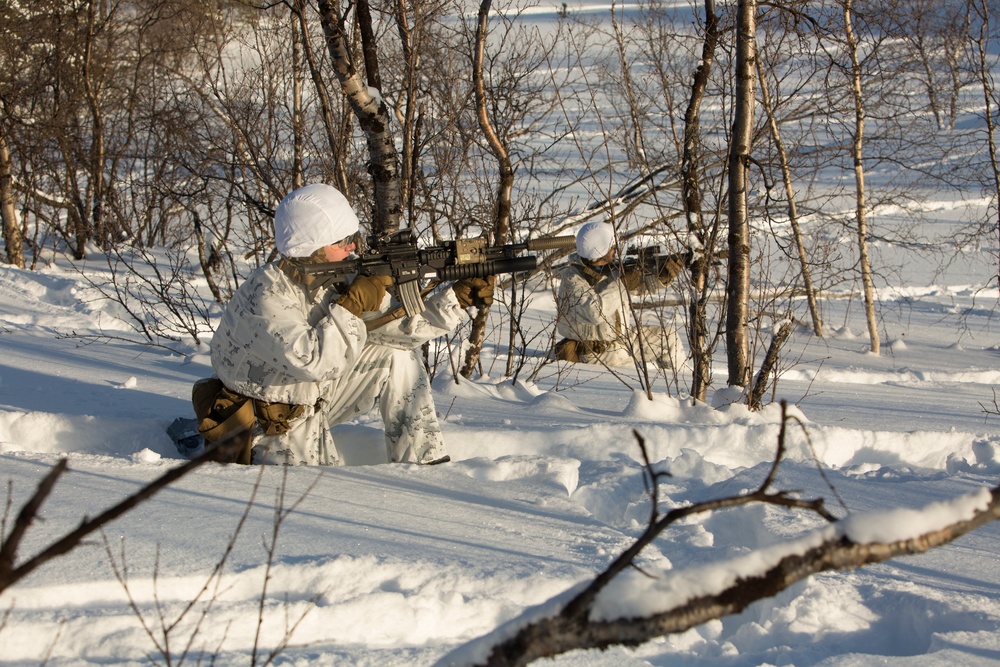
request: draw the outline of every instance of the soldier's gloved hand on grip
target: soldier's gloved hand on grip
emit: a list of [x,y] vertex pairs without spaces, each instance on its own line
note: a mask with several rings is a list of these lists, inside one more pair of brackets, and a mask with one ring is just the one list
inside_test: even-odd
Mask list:
[[386,292],[386,288],[393,283],[391,276],[375,275],[358,275],[336,303],[349,311],[359,318],[363,312],[379,310]]
[[455,282],[452,286],[459,303],[464,309],[472,306],[481,307],[488,306],[493,303],[494,286],[492,281],[488,281],[481,278],[467,278]]
[[686,267],[690,267],[690,259],[687,254],[678,254],[667,257],[660,268],[657,276],[660,282],[664,286],[669,286],[681,271]]

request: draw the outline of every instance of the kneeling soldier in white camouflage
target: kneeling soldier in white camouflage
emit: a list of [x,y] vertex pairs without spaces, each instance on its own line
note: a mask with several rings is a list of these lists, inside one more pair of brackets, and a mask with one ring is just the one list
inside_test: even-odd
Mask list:
[[[561,280],[556,297],[557,311],[557,334],[562,337],[555,349],[557,359],[573,362],[618,366],[632,364],[641,357],[638,345],[642,346],[646,361],[679,372],[684,358],[684,352],[675,326],[636,325],[628,301],[627,292],[637,290],[644,282],[641,270],[625,271],[616,259],[615,237],[611,223],[591,222],[582,226],[576,236],[577,252],[570,256],[569,262],[559,275]],[[669,285],[686,263],[686,255],[679,254],[668,257],[655,277],[663,285]]]
[[346,289],[325,288],[300,269],[303,263],[342,261],[352,253],[360,222],[345,197],[332,186],[317,184],[303,187],[287,195],[275,210],[275,245],[283,258],[259,268],[240,286],[229,303],[211,344],[211,362],[226,395],[249,399],[258,427],[246,462],[258,463],[338,465],[342,463],[329,428],[378,406],[384,423],[388,461],[432,464],[448,461],[426,371],[415,350],[427,341],[450,332],[461,320],[466,307],[492,302],[492,287],[479,278],[460,281],[428,297],[423,314],[393,320],[369,331],[364,323],[393,308],[385,288],[392,283],[388,277],[358,275]]

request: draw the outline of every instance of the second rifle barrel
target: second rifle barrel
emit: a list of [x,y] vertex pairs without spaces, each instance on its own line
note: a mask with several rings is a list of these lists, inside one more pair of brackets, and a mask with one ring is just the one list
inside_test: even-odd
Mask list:
[[532,251],[545,250],[549,250],[574,247],[576,242],[575,236],[569,235],[568,236],[546,237],[530,240],[527,243],[528,249]]

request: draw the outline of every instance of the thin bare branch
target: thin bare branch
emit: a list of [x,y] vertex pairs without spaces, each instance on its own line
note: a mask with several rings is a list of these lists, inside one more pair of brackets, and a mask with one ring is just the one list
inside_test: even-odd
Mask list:
[[0,548],[0,592],[6,587],[2,584],[14,569],[18,549],[21,541],[36,517],[39,509],[52,490],[59,477],[67,469],[68,461],[64,457],[57,463],[39,483],[36,492],[21,508],[10,534],[4,540]]
[[16,565],[14,561],[18,544],[37,512],[38,508],[50,492],[58,477],[67,467],[67,459],[62,459],[42,480],[36,493],[22,509],[11,535],[0,548],[0,552],[6,560],[0,562],[0,593],[47,562],[76,548],[87,536],[131,510],[166,487],[205,463],[230,457],[236,452],[230,451],[239,446],[234,438],[210,446],[200,455],[168,471],[139,490],[92,519],[85,517],[77,528],[66,534],[20,565]]

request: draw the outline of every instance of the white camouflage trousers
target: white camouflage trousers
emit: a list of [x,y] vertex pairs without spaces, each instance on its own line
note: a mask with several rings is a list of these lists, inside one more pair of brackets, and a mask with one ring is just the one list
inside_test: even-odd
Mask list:
[[336,380],[324,382],[318,406],[307,406],[305,415],[292,422],[290,430],[285,434],[273,436],[262,435],[255,441],[252,452],[252,463],[299,465],[341,465],[342,461],[332,437],[330,427],[371,411],[377,402],[384,425],[387,461],[422,463],[433,461],[446,455],[428,378],[422,363],[414,351],[370,344],[364,347],[353,370]]

